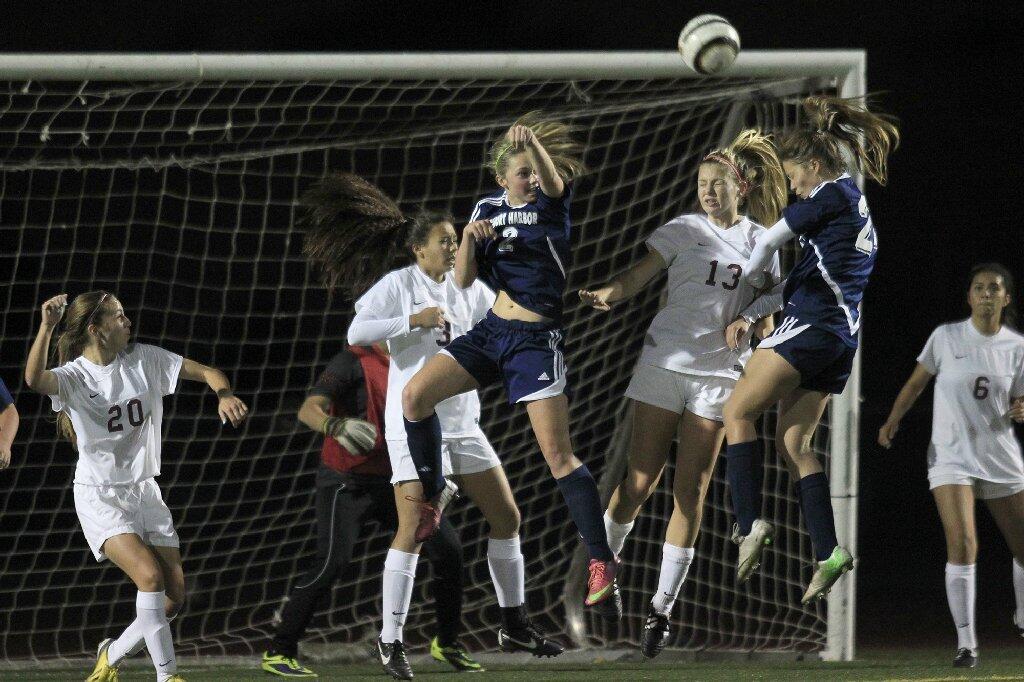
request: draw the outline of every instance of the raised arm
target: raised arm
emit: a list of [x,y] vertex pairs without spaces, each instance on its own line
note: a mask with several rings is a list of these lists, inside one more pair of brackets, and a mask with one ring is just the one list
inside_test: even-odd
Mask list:
[[878,436],[878,443],[886,448],[891,448],[893,440],[898,430],[901,419],[912,406],[934,376],[919,362],[910,377],[902,388],[895,401],[887,419],[880,429]]
[[630,297],[639,291],[661,271],[666,267],[665,261],[659,252],[652,248],[648,254],[634,264],[628,269],[603,286],[593,290],[580,290],[578,293],[582,302],[599,310],[606,311],[610,310],[612,304]]
[[768,271],[774,255],[786,242],[796,237],[796,233],[791,230],[785,218],[781,218],[778,222],[759,237],[743,269],[748,283],[758,289],[763,288],[770,273]]
[[218,407],[218,414],[224,424],[228,420],[236,429],[248,415],[248,408],[242,400],[234,396],[227,376],[221,371],[186,358],[183,361],[179,377],[186,380],[204,382],[215,392],[219,400]]
[[45,369],[50,341],[53,332],[62,317],[67,304],[67,294],[59,294],[44,302],[41,307],[42,317],[41,324],[31,348],[26,363],[24,377],[27,386],[32,390],[45,395],[57,395],[59,388],[57,377],[53,372]]
[[541,191],[547,196],[553,198],[561,198],[565,190],[565,184],[562,178],[558,175],[555,166],[548,153],[529,127],[521,125],[514,125],[508,131],[507,138],[511,144],[513,152],[525,151],[534,172],[537,176]]

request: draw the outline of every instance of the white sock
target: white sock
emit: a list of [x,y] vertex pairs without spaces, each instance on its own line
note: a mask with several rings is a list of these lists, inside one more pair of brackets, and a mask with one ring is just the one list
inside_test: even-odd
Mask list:
[[137,618],[118,640],[120,655],[116,660],[123,658],[124,654],[136,646],[138,633],[142,635],[157,673],[158,681],[166,680],[176,672],[176,661],[171,633],[165,611],[165,591],[148,592],[138,591],[136,604]]
[[947,563],[945,570],[945,583],[949,607],[957,630],[958,648],[967,648],[973,651],[977,648],[974,620],[976,585],[976,564],[960,565]]
[[1024,567],[1015,558],[1013,561],[1013,581],[1016,600],[1016,622],[1019,628],[1024,629]]
[[513,607],[522,605],[525,601],[524,578],[524,559],[520,549],[520,541],[518,536],[508,539],[489,539],[487,554],[488,565],[500,607]]
[[658,590],[651,602],[654,611],[664,614],[670,613],[686,576],[694,555],[694,547],[683,548],[666,543],[663,546],[663,555],[659,579]]
[[[117,666],[122,660],[130,658],[145,648],[146,644],[141,624],[137,617],[115,641],[111,643],[107,651],[108,661],[111,666]],[[167,618],[169,623],[173,621],[177,614]]]
[[386,643],[403,640],[402,632],[411,600],[418,555],[389,548],[385,562],[383,576],[382,604],[383,618],[383,626],[380,638]]
[[607,510],[604,515],[604,521],[608,543],[613,553],[617,555],[621,554],[626,537],[632,529],[634,525],[633,521],[623,524],[617,523],[611,517]]

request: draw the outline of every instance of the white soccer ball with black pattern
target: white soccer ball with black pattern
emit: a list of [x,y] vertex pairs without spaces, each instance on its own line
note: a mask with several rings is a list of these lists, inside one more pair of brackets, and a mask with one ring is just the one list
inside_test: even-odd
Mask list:
[[698,73],[706,75],[717,75],[727,70],[733,63],[740,50],[740,38],[738,33],[725,17],[713,14],[704,14],[691,19],[681,31],[678,41],[678,49],[687,65]]

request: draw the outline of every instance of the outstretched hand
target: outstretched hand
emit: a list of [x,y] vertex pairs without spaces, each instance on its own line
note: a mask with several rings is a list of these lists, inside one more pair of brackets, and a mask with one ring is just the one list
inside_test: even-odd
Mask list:
[[243,401],[234,396],[227,396],[219,399],[218,412],[223,424],[229,420],[233,427],[237,428],[248,415],[248,408]]
[[583,303],[601,311],[607,311],[611,310],[611,306],[608,300],[611,291],[610,287],[604,287],[594,290],[579,290],[578,295]]

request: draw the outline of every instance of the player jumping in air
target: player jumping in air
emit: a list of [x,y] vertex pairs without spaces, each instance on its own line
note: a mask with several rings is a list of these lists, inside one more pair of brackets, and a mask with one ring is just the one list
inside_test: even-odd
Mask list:
[[[410,451],[423,480],[428,501],[440,488],[441,443],[435,406],[448,397],[502,380],[510,404],[525,403],[538,444],[590,555],[587,605],[596,606],[606,618],[621,618],[621,598],[615,578],[619,561],[607,544],[598,489],[589,469],[574,454],[570,438],[564,342],[561,326],[563,297],[570,260],[570,204],[573,192],[571,180],[584,171],[579,146],[571,139],[568,127],[530,114],[517,121],[491,148],[490,167],[501,190],[479,200],[464,234],[455,262],[455,280],[460,287],[471,287],[477,277],[499,293],[485,319],[436,355],[410,380],[403,394],[403,410]],[[427,512],[422,522],[426,533],[436,521]]]
[[[178,536],[155,479],[160,474],[162,398],[174,392],[180,379],[205,382],[218,396],[218,416],[237,428],[249,413],[246,405],[234,395],[224,373],[149,344],[128,343],[132,326],[117,298],[110,292],[94,291],[78,295],[68,307],[65,293],[42,303],[42,322],[27,359],[25,371],[26,386],[51,398],[61,435],[74,446],[79,455],[74,480],[75,508],[85,536],[97,562],[109,558],[137,585],[136,618],[117,639],[106,639],[99,645],[95,667],[87,682],[109,682],[118,680],[117,665],[146,646],[160,682],[179,681],[169,621],[184,604],[185,590]],[[46,369],[47,348],[67,306],[67,322],[57,342],[58,367]]]
[[[325,273],[330,285],[339,285],[353,294],[364,292],[355,303],[356,314],[348,331],[348,343],[362,346],[386,340],[390,354],[385,419],[385,436],[391,464],[399,525],[386,558],[383,577],[383,628],[376,644],[376,655],[387,673],[400,680],[413,677],[402,639],[421,543],[430,536],[417,533],[428,495],[436,501],[428,513],[438,525],[443,507],[456,488],[447,477],[452,476],[481,511],[489,524],[488,563],[503,617],[498,640],[506,651],[526,651],[538,656],[555,656],[564,649],[535,630],[525,610],[524,563],[518,536],[520,516],[500,462],[479,425],[479,398],[471,386],[437,406],[438,452],[436,489],[426,490],[418,463],[411,455],[402,421],[402,392],[413,375],[440,352],[451,339],[467,332],[492,304],[495,295],[481,282],[465,289],[456,285],[451,273],[458,242],[451,220],[447,215],[425,212],[413,219],[406,218],[396,204],[378,188],[356,176],[342,173],[329,177],[308,199],[311,227],[306,236],[305,252]],[[386,272],[407,251],[413,253],[415,264]]]
[[810,442],[831,394],[841,393],[851,372],[858,341],[859,307],[877,252],[875,232],[865,197],[846,171],[845,151],[850,153],[861,173],[883,185],[887,177],[887,155],[898,145],[899,133],[894,124],[853,100],[814,96],[804,100],[805,124],[782,139],[779,152],[791,188],[800,200],[784,208],[782,218],[760,238],[742,271],[754,287],[772,286],[767,268],[774,253],[788,241],[798,236],[803,252],[787,279],[766,298],[783,311],[783,321],[753,354],[724,409],[728,484],[737,526],[734,535],[739,545],[738,580],[746,580],[759,565],[763,548],[773,540],[774,528],[761,514],[761,458],[755,423],[767,408],[780,402],[775,444],[797,481],[800,505],[818,564],[802,602],[823,597],[844,572],[854,567],[851,553],[838,545],[828,480]]
[[1013,432],[1013,422],[1024,423],[1024,337],[1014,329],[1016,314],[1011,296],[1015,289],[1011,274],[1002,264],[986,263],[972,268],[968,300],[972,315],[966,320],[939,326],[931,335],[917,360],[918,364],[897,397],[889,417],[879,431],[878,440],[883,447],[890,448],[902,418],[935,376],[931,440],[928,450],[928,479],[945,533],[947,552],[945,583],[948,602],[957,632],[958,648],[953,664],[957,667],[976,667],[977,645],[974,615],[977,544],[974,516],[975,498],[984,499],[1014,557],[1012,569],[1016,603],[1014,621],[1024,636],[1024,463],[1020,445]]
[[[751,353],[746,338],[728,343],[726,329],[754,299],[758,292],[742,279],[742,269],[765,225],[775,223],[786,200],[785,177],[770,140],[756,130],[743,131],[728,147],[710,152],[699,164],[696,189],[701,212],[681,215],[656,230],[647,241],[648,254],[605,286],[579,292],[582,301],[600,310],[609,310],[612,303],[631,297],[662,271],[668,270],[667,301],[652,323],[626,395],[633,401],[630,454],[626,476],[613,493],[604,518],[611,549],[618,555],[640,509],[653,492],[663,472],[673,439],[679,434],[679,445],[673,488],[674,507],[665,532],[659,581],[641,637],[641,652],[649,658],[660,654],[669,636],[669,615],[694,556],[694,544],[699,530],[704,498],[722,441],[722,409]],[[771,331],[771,317],[761,324],[760,337]],[[774,276],[779,274],[777,258],[770,267]],[[734,336],[740,334],[739,325],[728,330]],[[741,206],[754,218],[740,214]]]

